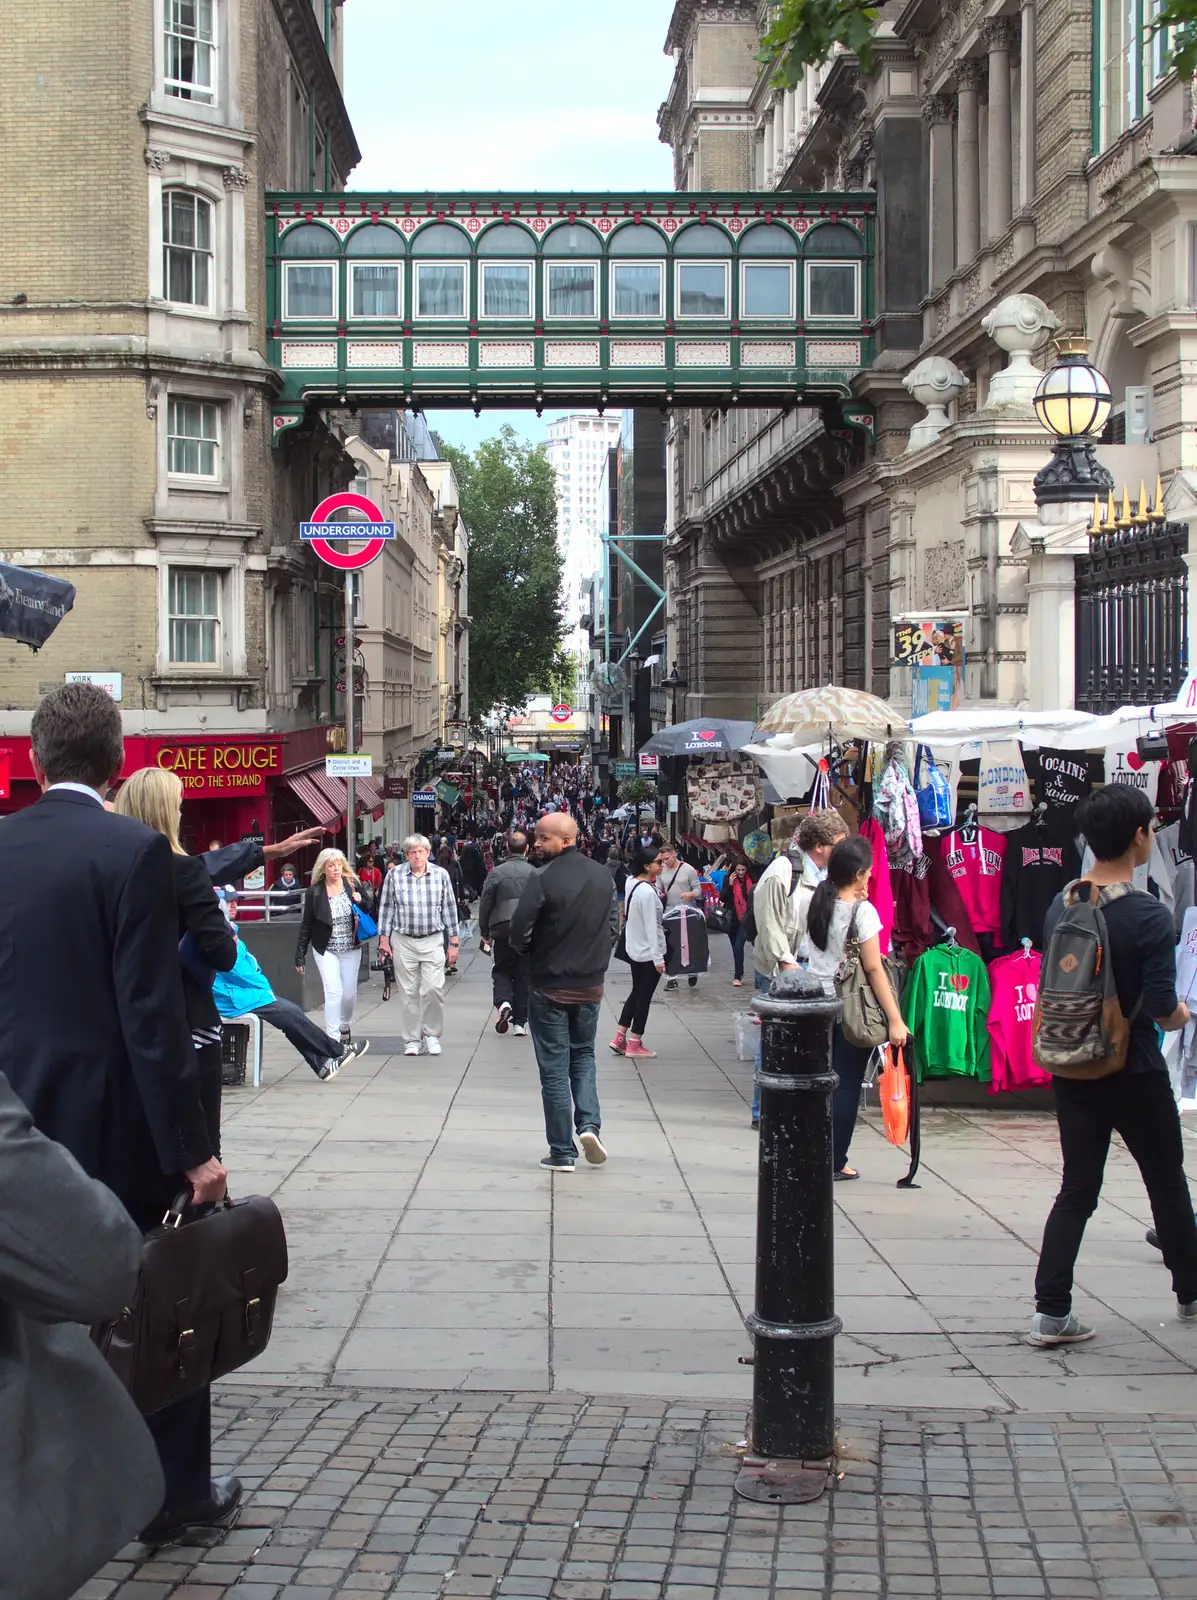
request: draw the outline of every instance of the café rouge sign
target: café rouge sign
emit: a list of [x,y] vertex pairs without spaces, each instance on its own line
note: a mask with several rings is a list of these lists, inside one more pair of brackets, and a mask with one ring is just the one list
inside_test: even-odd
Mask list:
[[266,776],[278,776],[281,770],[281,745],[276,742],[245,743],[186,742],[164,745],[158,749],[155,760],[158,766],[175,772],[182,782],[186,793],[195,796],[244,793],[264,793]]

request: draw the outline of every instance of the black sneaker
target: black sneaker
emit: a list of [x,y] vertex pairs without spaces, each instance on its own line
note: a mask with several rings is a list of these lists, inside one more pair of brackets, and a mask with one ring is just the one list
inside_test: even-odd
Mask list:
[[668,978],[664,987],[666,992],[675,991],[677,990],[679,986],[677,978]]
[[508,1030],[512,1013],[512,1007],[510,1003],[504,1001],[498,1008],[498,1015],[495,1025],[495,1031],[500,1034],[505,1034]]
[[370,1047],[370,1040],[363,1038],[358,1038],[350,1042],[338,1064],[343,1067],[367,1053]]
[[576,1161],[574,1157],[564,1157],[550,1154],[540,1159],[539,1165],[548,1170],[566,1173],[574,1173],[576,1169]]
[[[321,1081],[326,1082],[334,1078],[338,1073],[342,1064],[342,1060],[328,1058],[317,1071],[317,1076]],[[349,1059],[348,1053],[343,1059]]]
[[607,1152],[600,1139],[596,1129],[587,1129],[580,1133],[579,1138],[585,1158],[591,1164],[603,1164],[607,1159]]
[[697,975],[689,975],[688,982],[689,987],[693,988],[697,986],[698,980]]

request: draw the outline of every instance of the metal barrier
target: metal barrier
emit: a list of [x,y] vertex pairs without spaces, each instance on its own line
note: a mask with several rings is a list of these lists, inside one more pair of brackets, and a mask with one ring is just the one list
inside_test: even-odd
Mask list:
[[239,919],[269,922],[287,919],[297,921],[302,912],[304,887],[287,889],[247,889],[237,890],[238,913]]

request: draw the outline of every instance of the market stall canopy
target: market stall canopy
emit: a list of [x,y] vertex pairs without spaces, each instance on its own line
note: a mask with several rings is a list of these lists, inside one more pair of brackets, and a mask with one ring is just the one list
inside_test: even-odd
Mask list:
[[0,636],[25,644],[36,652],[45,644],[68,611],[72,609],[76,593],[75,587],[65,580],[39,572],[0,563]]
[[660,757],[720,755],[728,755],[742,750],[752,738],[754,726],[752,721],[716,719],[694,720],[668,726],[658,731],[641,747],[640,754],[654,754]]
[[504,759],[510,763],[547,763],[550,759],[549,755],[538,752],[529,752],[511,749],[504,752]]
[[764,797],[769,804],[802,800],[810,790],[817,772],[818,762],[823,750],[822,744],[799,744],[792,736],[778,735],[763,742],[746,745],[742,753],[750,757],[763,771],[768,782]]
[[787,733],[804,742],[823,741],[830,736],[838,741],[859,740],[882,741],[907,735],[909,722],[889,704],[864,691],[830,685],[820,688],[812,688],[784,696],[772,705],[759,723],[762,732]]
[[1149,706],[1125,706],[1101,716],[1071,709],[1036,711],[1006,707],[964,707],[954,711],[932,712],[912,721],[910,737],[935,749],[962,746],[980,741],[1017,740],[1026,748],[1049,747],[1078,750],[1103,748],[1110,739],[1131,733],[1143,733],[1175,720],[1197,721],[1197,708],[1180,701]]

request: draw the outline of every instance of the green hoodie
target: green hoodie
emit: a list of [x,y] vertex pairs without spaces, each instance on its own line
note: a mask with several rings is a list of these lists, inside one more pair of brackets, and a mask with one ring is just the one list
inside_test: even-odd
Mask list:
[[902,1014],[914,1038],[918,1080],[956,1076],[970,1077],[986,1083],[990,1080],[990,1046],[987,1025],[991,994],[986,968],[978,955],[962,947],[934,946],[917,960],[906,986]]

